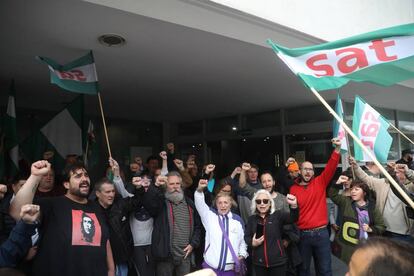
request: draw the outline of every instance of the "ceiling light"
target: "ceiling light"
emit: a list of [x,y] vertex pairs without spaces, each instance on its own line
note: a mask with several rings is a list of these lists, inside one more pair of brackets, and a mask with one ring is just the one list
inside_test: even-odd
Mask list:
[[232,126],[232,130],[235,131],[237,131],[237,127],[236,126]]
[[125,44],[126,42],[125,38],[122,37],[122,36],[115,34],[105,34],[98,37],[98,41],[103,45],[109,47],[119,47]]

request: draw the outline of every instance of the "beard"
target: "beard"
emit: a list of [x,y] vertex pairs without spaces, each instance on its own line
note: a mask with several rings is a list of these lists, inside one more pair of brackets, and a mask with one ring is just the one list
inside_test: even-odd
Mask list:
[[313,178],[314,177],[310,177],[309,180],[305,180],[305,177],[302,175],[299,176],[300,178],[303,182],[308,184]]
[[[70,194],[83,198],[88,198],[89,194],[89,190],[90,186],[89,182],[81,182],[78,188],[73,188],[69,190]],[[87,185],[88,187],[88,191],[86,192],[81,192],[80,187],[80,186],[84,186],[82,185]]]
[[182,190],[179,191],[175,191],[171,192],[166,191],[165,194],[166,199],[176,204],[184,199],[184,195]]

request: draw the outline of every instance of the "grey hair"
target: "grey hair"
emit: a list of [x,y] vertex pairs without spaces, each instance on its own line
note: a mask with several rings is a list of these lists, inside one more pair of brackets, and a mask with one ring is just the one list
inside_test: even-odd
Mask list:
[[270,214],[273,214],[275,211],[275,206],[273,198],[272,198],[270,193],[266,190],[264,189],[260,189],[255,193],[251,203],[251,210],[252,214],[258,214],[256,200],[259,195],[263,194],[267,196],[269,200],[270,206]]
[[172,171],[168,172],[167,176],[166,174],[167,177],[176,176],[178,177],[180,181],[180,185],[182,186],[183,182],[182,177],[180,173],[176,171]]

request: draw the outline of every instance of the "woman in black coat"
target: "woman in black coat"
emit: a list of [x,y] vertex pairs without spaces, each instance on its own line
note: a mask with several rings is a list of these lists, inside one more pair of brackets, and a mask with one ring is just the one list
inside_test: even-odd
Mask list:
[[249,217],[246,227],[245,236],[245,241],[252,249],[252,261],[256,276],[269,275],[286,275],[287,254],[282,243],[282,237],[283,225],[293,223],[297,221],[299,214],[296,197],[292,195],[288,194],[286,200],[290,207],[290,213],[279,210],[275,211],[274,203],[269,192],[263,189],[257,191],[252,201],[252,211],[253,215]]

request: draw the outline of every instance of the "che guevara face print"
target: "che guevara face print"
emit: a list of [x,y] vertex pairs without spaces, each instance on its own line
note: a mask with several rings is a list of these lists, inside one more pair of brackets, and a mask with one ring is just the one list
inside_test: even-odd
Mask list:
[[95,214],[96,213],[87,213],[81,210],[72,210],[72,245],[95,246],[101,246],[101,226]]

